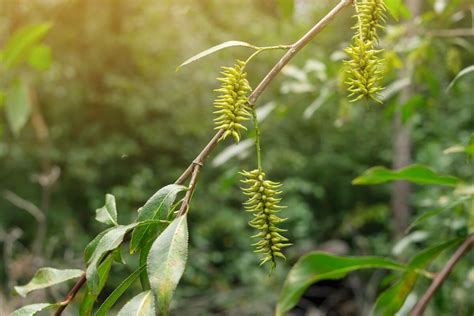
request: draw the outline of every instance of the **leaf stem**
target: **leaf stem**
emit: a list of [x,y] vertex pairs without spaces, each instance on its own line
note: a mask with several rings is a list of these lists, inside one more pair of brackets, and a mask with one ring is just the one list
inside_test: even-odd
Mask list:
[[256,135],[255,136],[255,143],[257,155],[257,161],[258,169],[261,173],[262,171],[261,150],[260,143],[260,130],[259,128],[257,115],[255,106],[253,106],[252,109],[253,122],[255,130]]

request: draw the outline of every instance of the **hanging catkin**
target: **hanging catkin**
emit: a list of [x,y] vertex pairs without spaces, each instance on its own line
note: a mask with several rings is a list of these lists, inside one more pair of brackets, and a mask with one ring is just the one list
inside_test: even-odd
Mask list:
[[353,43],[344,51],[350,56],[350,60],[344,62],[346,66],[345,71],[348,76],[346,83],[348,87],[350,101],[355,102],[365,97],[381,103],[380,97],[380,93],[383,89],[381,85],[382,78],[380,50],[376,50],[375,46],[378,42],[378,36],[377,31],[383,28],[383,24],[386,19],[386,7],[383,0],[355,0],[356,16],[357,22],[353,28],[356,32],[353,38]]
[[229,136],[233,137],[236,143],[240,142],[241,134],[241,130],[247,130],[242,122],[249,120],[251,116],[248,106],[248,99],[247,95],[251,88],[246,78],[247,74],[244,70],[245,66],[245,62],[238,60],[233,68],[227,67],[222,67],[223,71],[220,73],[224,76],[217,79],[222,82],[220,89],[214,90],[222,94],[213,102],[216,109],[214,113],[218,115],[218,117],[214,119],[216,125],[215,129],[224,129],[225,131],[220,140],[224,140]]
[[254,218],[248,224],[259,231],[253,238],[257,238],[260,240],[254,244],[256,253],[261,253],[264,255],[261,260],[260,266],[271,261],[270,274],[276,266],[276,258],[286,259],[281,250],[283,248],[291,245],[285,237],[279,233],[287,231],[276,226],[286,220],[286,218],[280,218],[275,214],[279,212],[285,207],[279,205],[281,198],[279,198],[281,191],[277,190],[281,187],[280,183],[270,181],[265,179],[265,173],[257,169],[250,171],[242,171],[241,174],[246,178],[241,181],[249,187],[242,189],[243,193],[250,198],[244,204],[247,211],[253,213]]

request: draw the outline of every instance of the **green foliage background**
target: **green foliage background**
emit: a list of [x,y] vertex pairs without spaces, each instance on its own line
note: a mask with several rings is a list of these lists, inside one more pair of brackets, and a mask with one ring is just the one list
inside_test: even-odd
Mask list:
[[[226,40],[240,40],[261,46],[291,43],[335,5],[336,1],[301,2],[301,7],[288,6],[284,1],[190,0],[170,1],[30,1],[26,3],[4,0],[0,4],[0,48],[16,28],[35,22],[51,21],[53,25],[44,42],[51,47],[53,59],[50,69],[40,72],[21,67],[17,71],[27,76],[36,90],[39,106],[49,129],[48,144],[38,142],[32,123],[27,124],[17,137],[8,130],[5,115],[1,113],[0,168],[0,191],[9,190],[39,206],[43,192],[32,176],[52,165],[58,166],[62,174],[53,189],[49,207],[47,237],[40,259],[32,255],[37,224],[32,217],[4,199],[0,199],[0,247],[4,248],[0,267],[0,292],[6,311],[26,302],[10,295],[11,285],[24,284],[39,266],[72,267],[83,268],[82,253],[84,245],[105,227],[94,221],[94,210],[103,205],[105,193],[115,194],[121,224],[135,219],[136,210],[159,188],[174,181],[213,135],[212,104],[220,65],[233,65],[234,59],[246,57],[249,52],[246,48],[227,49],[175,72],[176,66],[193,54]],[[340,53],[350,39],[351,11],[341,15],[313,42],[300,53],[264,94],[257,105],[273,109],[261,125],[264,164],[268,175],[284,184],[287,222],[290,238],[294,244],[287,252],[288,262],[279,266],[271,279],[258,266],[258,258],[249,247],[251,231],[247,226],[248,216],[241,207],[238,170],[254,168],[255,160],[250,150],[242,150],[217,166],[215,157],[233,145],[229,142],[221,145],[205,165],[189,214],[190,244],[189,263],[172,305],[176,315],[270,315],[288,268],[305,252],[316,249],[329,240],[343,241],[349,255],[392,255],[393,242],[389,204],[390,185],[371,187],[352,187],[351,181],[369,167],[379,165],[390,167],[392,160],[392,119],[397,97],[388,98],[383,105],[348,104],[342,86]],[[453,23],[451,17],[466,8],[468,1],[453,1],[440,12],[433,11],[433,0],[424,4],[419,40],[410,51],[390,55],[387,84],[399,79],[399,67],[408,62],[416,67],[412,80],[416,98],[405,114],[413,126],[413,160],[469,181],[474,173],[464,155],[444,155],[442,150],[455,144],[467,142],[473,130],[472,76],[467,76],[446,93],[445,88],[461,69],[473,63],[473,44],[465,38],[443,38],[426,36],[428,30],[469,27],[470,17],[462,16]],[[465,315],[474,308],[467,295],[474,285],[472,267],[462,262],[434,300],[433,313]],[[415,187],[411,201],[413,216],[440,205],[448,193],[440,188]],[[429,231],[430,225],[441,224],[447,233],[453,230],[454,214],[426,223],[420,230],[428,232],[425,238],[409,245],[399,256],[407,261],[419,247],[441,236]],[[260,55],[248,68],[250,84],[254,86],[279,58],[280,51]],[[388,28],[387,45],[397,51],[403,26]],[[312,116],[304,113],[325,88],[330,95]],[[107,293],[130,271],[118,265],[114,271]],[[7,237],[17,227],[22,233],[11,252],[6,251]],[[62,297],[66,287],[45,295]],[[11,76],[6,71],[0,80],[5,86]],[[447,258],[443,256],[434,266],[438,269]],[[365,281],[369,275],[361,274],[356,277]]]

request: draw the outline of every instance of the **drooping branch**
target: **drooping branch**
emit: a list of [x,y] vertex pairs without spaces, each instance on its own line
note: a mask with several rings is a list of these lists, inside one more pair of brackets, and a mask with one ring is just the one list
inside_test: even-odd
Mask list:
[[411,316],[421,316],[426,308],[429,302],[436,292],[440,287],[451,271],[460,259],[468,252],[470,248],[474,246],[474,234],[471,234],[461,245],[452,256],[446,264],[446,265],[435,277],[432,283],[418,302],[412,311]]
[[[298,41],[291,45],[291,47],[277,63],[273,67],[255,89],[249,97],[249,102],[251,106],[255,106],[256,101],[272,81],[286,64],[305,46],[319,33],[344,9],[353,3],[353,0],[341,0],[338,4],[311,29],[301,37]],[[174,184],[184,184],[187,179],[191,176],[190,184],[178,214],[182,215],[187,212],[194,191],[196,186],[199,173],[206,159],[216,146],[220,138],[226,130],[221,129],[216,133],[204,148],[183,173],[179,177]],[[62,312],[73,299],[82,286],[86,283],[86,279],[85,275],[78,280],[56,312],[54,316],[59,316]]]
[[[261,95],[271,82],[279,73],[284,66],[305,46],[319,33],[346,7],[352,4],[353,0],[341,0],[338,4],[311,29],[298,40],[298,41],[291,45],[291,47],[266,75],[249,96],[249,102],[251,106],[254,106],[256,102]],[[196,157],[194,161],[203,164],[204,161],[217,144],[220,138],[225,131],[220,129],[213,138],[209,142],[200,154]],[[177,184],[183,184],[192,173],[194,166],[192,163],[175,182]]]

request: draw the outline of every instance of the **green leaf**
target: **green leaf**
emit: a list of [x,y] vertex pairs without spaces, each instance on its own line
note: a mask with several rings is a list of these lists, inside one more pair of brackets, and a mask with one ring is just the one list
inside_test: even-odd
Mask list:
[[93,253],[90,258],[90,262],[88,266],[86,271],[87,283],[90,291],[95,295],[99,289],[99,279],[97,271],[97,265],[106,254],[120,246],[126,233],[130,230],[134,228],[139,223],[134,223],[125,226],[121,225],[115,227],[103,235],[101,239],[99,240],[95,249]]
[[385,0],[385,3],[388,9],[388,10],[394,19],[397,21],[399,20],[401,7],[402,3],[402,0]]
[[112,194],[107,194],[106,197],[106,201],[104,206],[96,210],[96,215],[95,219],[100,222],[110,225],[118,226],[117,218],[117,214],[115,198]]
[[34,68],[40,71],[43,71],[48,70],[51,64],[52,60],[51,53],[51,49],[49,46],[42,44],[35,46],[30,54],[28,59],[28,63]]
[[54,308],[59,306],[59,304],[40,303],[24,306],[10,314],[10,316],[30,316],[34,315],[39,312],[42,311],[49,309]]
[[175,219],[158,237],[153,244],[150,250],[147,261],[147,270],[151,287],[157,298],[159,310],[162,315],[168,315],[168,309],[174,292],[181,277],[184,272],[187,260],[188,244],[188,236],[187,217],[184,215]]
[[142,271],[146,271],[145,270],[146,265],[142,265],[125,279],[107,298],[100,307],[97,312],[95,316],[106,316],[110,309],[130,286],[135,282],[140,275]]
[[[146,265],[147,260],[149,252],[154,242],[161,231],[159,226],[153,227],[156,225],[151,225],[143,239],[144,241],[140,250],[139,263],[141,265]],[[149,290],[151,287],[148,279],[148,275],[146,271],[143,271],[140,275],[140,280],[143,290]]]
[[425,212],[417,218],[415,220],[407,229],[408,232],[416,226],[427,220],[444,212],[454,208],[466,201],[469,200],[469,197],[463,197],[442,208],[439,208]]
[[226,41],[226,42],[219,44],[199,53],[191,57],[185,61],[176,68],[176,71],[178,71],[184,66],[185,66],[202,58],[209,55],[221,50],[229,47],[240,46],[247,47],[255,49],[259,48],[255,46],[245,42],[239,41]]
[[285,281],[284,285],[277,303],[276,315],[285,315],[298,301],[308,287],[312,284],[322,280],[335,279],[340,279],[346,276],[349,272],[362,269],[374,268],[378,268],[398,270],[404,270],[406,266],[388,259],[377,257],[347,257],[337,256],[322,252],[312,252],[301,257],[295,265],[291,269]]
[[455,77],[448,86],[446,90],[447,91],[449,91],[459,79],[468,74],[472,72],[474,72],[474,65],[471,65],[461,70]]
[[14,286],[15,290],[20,296],[25,297],[30,292],[35,290],[44,288],[70,280],[76,278],[80,277],[84,272],[78,269],[67,269],[63,270],[51,268],[41,268],[37,270],[31,281],[27,284],[23,286]]
[[360,176],[353,180],[351,184],[358,185],[368,185],[384,183],[391,181],[404,180],[419,184],[432,184],[439,185],[454,186],[462,180],[452,176],[446,176],[437,174],[433,170],[426,166],[420,165],[411,165],[395,171],[380,166],[371,168],[367,170]]
[[32,108],[28,85],[21,80],[17,80],[9,89],[6,97],[5,104],[6,117],[9,124],[10,128],[15,135],[17,135],[27,122],[29,118]]
[[93,293],[90,288],[88,288],[85,296],[82,300],[80,308],[80,316],[86,316],[91,315],[93,308],[98,296],[102,291],[107,281],[109,276],[110,270],[114,261],[114,253],[109,253],[105,258],[99,265],[97,270],[98,280],[98,285]]
[[111,227],[99,233],[86,247],[84,253],[84,260],[86,263],[86,264],[90,262],[92,256],[99,242],[106,233],[114,229],[114,227]]
[[[148,220],[158,220],[160,213],[167,213],[173,204],[176,198],[176,195],[181,192],[187,190],[187,186],[172,184],[164,187],[157,191],[138,211],[139,212],[136,222],[142,222]],[[141,225],[133,231],[130,247],[130,253],[133,253],[140,249],[143,237],[150,227],[149,225]]]
[[40,24],[35,24],[26,26],[16,31],[6,44],[2,56],[1,60],[7,69],[16,65],[21,62],[27,57],[29,52],[32,47],[44,37],[51,27],[53,25],[50,23],[42,23]]
[[119,311],[118,316],[155,316],[155,306],[153,294],[150,290],[139,294],[133,298]]
[[402,307],[407,297],[412,290],[419,276],[416,270],[424,269],[445,250],[450,247],[461,242],[460,238],[437,245],[433,246],[424,250],[414,257],[408,265],[408,270],[403,274],[398,282],[394,285],[379,295],[375,304],[373,315],[388,316],[392,316],[396,314],[398,310]]

